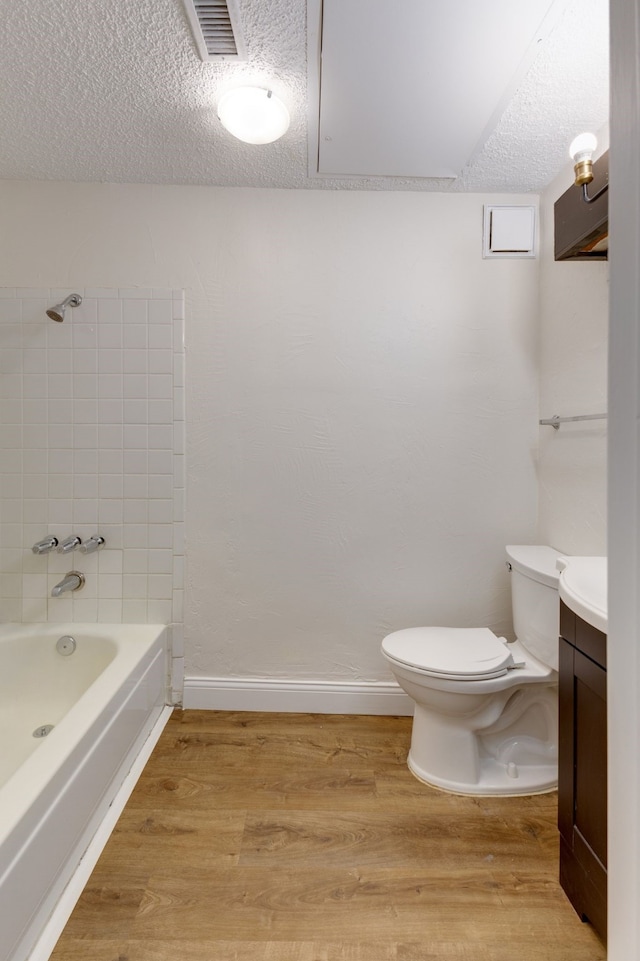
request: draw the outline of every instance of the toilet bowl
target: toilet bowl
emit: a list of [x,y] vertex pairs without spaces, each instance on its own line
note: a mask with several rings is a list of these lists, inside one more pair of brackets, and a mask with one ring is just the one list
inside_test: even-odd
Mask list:
[[476,795],[515,795],[544,793],[557,787],[557,708],[558,626],[559,608],[557,559],[564,556],[548,546],[507,546],[516,641],[509,642],[486,628],[418,627],[396,631],[384,638],[381,649],[399,685],[415,702],[411,745],[408,758],[408,767],[423,782],[454,793]]

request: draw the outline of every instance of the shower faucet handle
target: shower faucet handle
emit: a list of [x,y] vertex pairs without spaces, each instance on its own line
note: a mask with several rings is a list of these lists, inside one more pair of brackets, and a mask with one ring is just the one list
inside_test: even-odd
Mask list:
[[37,555],[48,553],[56,549],[58,545],[58,539],[54,536],[49,536],[35,543],[32,547],[32,552]]
[[105,539],[99,535],[94,535],[83,543],[80,548],[81,552],[87,554],[100,550],[105,544]]
[[70,535],[61,543],[59,545],[57,549],[59,553],[66,554],[71,552],[81,546],[81,538],[76,535]]

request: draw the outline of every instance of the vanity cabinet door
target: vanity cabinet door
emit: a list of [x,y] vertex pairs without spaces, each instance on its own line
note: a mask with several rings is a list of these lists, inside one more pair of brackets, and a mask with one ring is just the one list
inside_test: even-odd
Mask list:
[[561,837],[560,878],[562,886],[578,914],[589,921],[602,936],[606,937],[607,789],[606,710],[606,669],[561,637],[560,644],[559,716],[559,801],[558,818]]

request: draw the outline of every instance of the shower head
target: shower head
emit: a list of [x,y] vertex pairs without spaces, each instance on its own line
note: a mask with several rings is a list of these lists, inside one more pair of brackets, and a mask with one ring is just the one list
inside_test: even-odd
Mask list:
[[82,297],[78,294],[74,293],[66,297],[62,302],[47,310],[46,313],[49,318],[57,322],[63,322],[65,313],[67,307],[76,307],[80,305],[82,301]]

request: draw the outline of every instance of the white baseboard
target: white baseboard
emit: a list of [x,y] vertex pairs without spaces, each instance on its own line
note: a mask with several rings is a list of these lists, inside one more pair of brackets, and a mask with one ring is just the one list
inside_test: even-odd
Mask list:
[[184,708],[216,710],[340,714],[397,715],[412,716],[414,704],[395,682],[341,682],[283,679],[204,677],[186,677],[184,683]]

